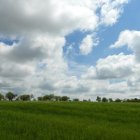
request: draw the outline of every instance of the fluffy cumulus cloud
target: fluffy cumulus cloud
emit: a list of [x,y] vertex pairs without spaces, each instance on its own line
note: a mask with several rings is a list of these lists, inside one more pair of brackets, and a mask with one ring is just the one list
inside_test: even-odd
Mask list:
[[122,78],[127,77],[133,74],[134,72],[135,63],[133,57],[133,55],[128,55],[121,54],[117,55],[109,56],[108,57],[104,59],[100,59],[97,63],[96,68],[96,74],[99,79],[105,79]]
[[[67,94],[74,97],[76,95],[82,98],[86,98],[94,96],[92,93],[97,93],[103,89],[110,86],[109,81],[104,81],[107,79],[118,78],[133,74],[134,70],[138,72],[138,68],[134,69],[129,68],[133,66],[133,56],[124,56],[122,53],[118,56],[109,56],[104,60],[100,60],[97,62],[97,66],[88,68],[86,67],[82,67],[82,74],[78,75],[70,71],[68,63],[63,56],[63,48],[66,43],[66,36],[78,29],[79,31],[91,33],[84,38],[80,47],[81,54],[85,55],[89,54],[98,43],[98,39],[90,34],[97,30],[100,25],[109,26],[115,24],[123,11],[123,5],[129,1],[127,0],[60,0],[28,0],[30,1],[22,0],[0,0],[0,87],[2,91],[13,90],[17,92],[29,92],[38,95],[48,92],[52,92],[60,94]],[[120,46],[126,44],[133,50],[137,59],[138,58],[139,32],[126,31],[130,33],[131,42],[121,42],[122,34],[114,47]],[[129,85],[133,85],[133,78],[128,81]],[[11,40],[11,44],[4,41],[4,39]],[[123,71],[128,70],[128,75]],[[110,67],[114,67],[111,73]],[[125,67],[121,66],[125,63]],[[77,69],[81,66],[77,65]],[[107,74],[108,71],[111,75]],[[125,61],[130,60],[129,62]],[[127,64],[131,63],[131,65]]]
[[111,1],[113,0],[109,1],[111,0],[101,0],[102,5],[101,12],[101,22],[106,25],[112,25],[117,21],[121,14],[123,10],[122,8],[122,4],[127,3],[128,3],[128,0],[117,0]]
[[82,41],[81,45],[80,46],[80,53],[83,55],[87,55],[92,52],[93,48],[97,46],[99,42],[99,39],[94,35],[87,35]]
[[101,96],[111,97],[116,98],[121,97],[119,98],[134,97],[139,97],[138,95],[140,88],[139,89],[140,83],[140,75],[139,77],[140,71],[140,64],[136,61],[135,60],[135,55],[126,55],[122,53],[121,54],[115,55],[111,55],[103,59],[99,59],[96,66],[92,66],[88,68],[86,73],[82,75],[82,79],[86,81],[87,82],[88,80],[88,85],[93,85],[97,88],[93,89],[94,88],[91,89],[93,93]]
[[133,31],[129,30],[124,30],[126,31],[122,31],[119,36],[118,40],[112,45],[111,44],[111,48],[117,48],[126,46],[134,52],[136,60],[139,62],[140,62],[140,31],[136,31],[132,30]]
[[[117,89],[116,86],[119,86],[122,91],[122,93],[124,93],[130,96],[131,97],[139,97],[138,95],[139,89],[140,91],[139,85],[140,87],[140,75],[139,77],[140,71],[140,59],[139,55],[140,49],[139,51],[140,41],[140,32],[138,31],[130,30],[126,30],[121,32],[116,42],[110,46],[110,48],[115,49],[122,47],[126,47],[132,51],[133,53],[130,55],[121,54],[117,55],[108,56],[107,58],[99,60],[96,66],[96,76],[97,76],[102,79],[109,79],[111,82],[110,86],[113,85],[114,89],[117,93],[119,91],[119,87]],[[113,84],[112,83],[113,80]]]

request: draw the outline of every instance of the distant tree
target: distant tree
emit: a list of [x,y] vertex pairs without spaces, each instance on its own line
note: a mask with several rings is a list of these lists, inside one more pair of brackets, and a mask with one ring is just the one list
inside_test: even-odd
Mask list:
[[140,102],[140,99],[136,98],[132,99],[132,102]]
[[96,100],[97,102],[101,102],[101,97],[97,96]]
[[77,98],[73,99],[73,101],[80,101],[78,100],[80,99]]
[[49,96],[49,100],[53,101],[54,99],[55,101],[55,97],[54,94],[50,94]]
[[23,101],[30,101],[32,96],[30,95],[22,95],[18,97],[20,98],[19,99]]
[[38,101],[43,101],[43,97],[38,97]]
[[114,101],[117,102],[121,102],[122,100],[118,98]]
[[0,101],[4,99],[4,97],[0,92]]
[[108,99],[105,97],[103,97],[102,100],[102,102],[108,102]]
[[6,94],[6,98],[10,101],[12,101],[17,95],[11,92],[9,92]]
[[54,96],[55,101],[61,101],[61,96]]
[[50,100],[50,99],[49,95],[45,95],[44,97],[43,95],[43,100],[45,101]]
[[64,101],[68,101],[70,98],[67,96],[62,96],[61,100]]
[[87,102],[87,100],[85,99],[83,99],[83,102]]
[[139,102],[140,100],[136,98],[135,99],[134,97],[133,102]]
[[140,102],[140,99],[136,98],[132,99],[126,99],[122,101],[124,102]]
[[111,98],[107,99],[110,101],[108,102],[113,102],[113,99]]
[[47,95],[43,96],[43,100],[46,101],[50,101],[55,100],[55,98],[54,94],[49,94],[51,95]]

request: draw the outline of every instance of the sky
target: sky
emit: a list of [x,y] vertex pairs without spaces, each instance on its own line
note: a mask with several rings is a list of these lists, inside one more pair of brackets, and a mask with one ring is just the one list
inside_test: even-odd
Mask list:
[[0,80],[0,91],[4,93],[11,91],[17,94],[32,94],[36,97],[52,93],[56,95],[65,95],[72,98],[89,99],[95,100],[97,96],[112,98],[140,98],[140,20],[139,16],[140,12],[140,1],[136,0],[56,0],[0,0]]

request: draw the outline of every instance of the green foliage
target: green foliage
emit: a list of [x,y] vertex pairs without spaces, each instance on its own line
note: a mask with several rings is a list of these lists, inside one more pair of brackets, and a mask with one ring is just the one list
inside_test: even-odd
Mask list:
[[102,102],[108,102],[108,99],[105,97],[103,97],[102,100]]
[[97,96],[96,100],[97,102],[101,102],[101,97]]
[[80,101],[78,100],[80,99],[77,98],[73,99],[73,101]]
[[10,101],[11,101],[18,95],[16,95],[13,93],[11,92],[9,92],[6,94],[6,98]]
[[121,102],[122,100],[118,98],[114,101],[117,102]]
[[61,96],[54,96],[55,101],[61,101]]
[[127,99],[122,102],[134,102],[138,103],[139,102],[140,104],[140,99],[136,98],[132,99]]
[[64,101],[68,101],[70,98],[66,96],[62,96],[61,100]]
[[0,92],[0,101],[4,99],[4,97]]
[[109,102],[113,102],[113,99],[111,98],[108,99]]
[[54,94],[49,94],[51,95],[47,95],[43,96],[42,100],[46,101],[50,101],[54,100],[54,96],[55,98]]
[[18,97],[20,98],[19,99],[23,101],[30,101],[31,99],[31,95],[22,95]]
[[107,103],[101,104],[103,103],[75,102],[51,102],[47,103],[41,102],[0,102],[0,140],[139,140],[140,136],[140,104],[136,103]]
[[38,97],[38,101],[43,101],[43,97]]

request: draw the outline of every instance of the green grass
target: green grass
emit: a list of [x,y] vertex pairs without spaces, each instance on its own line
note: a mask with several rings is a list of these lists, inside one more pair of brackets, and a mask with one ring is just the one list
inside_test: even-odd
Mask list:
[[140,140],[140,104],[136,103],[99,103],[77,102],[47,102],[49,103],[41,102],[0,102],[0,140]]

